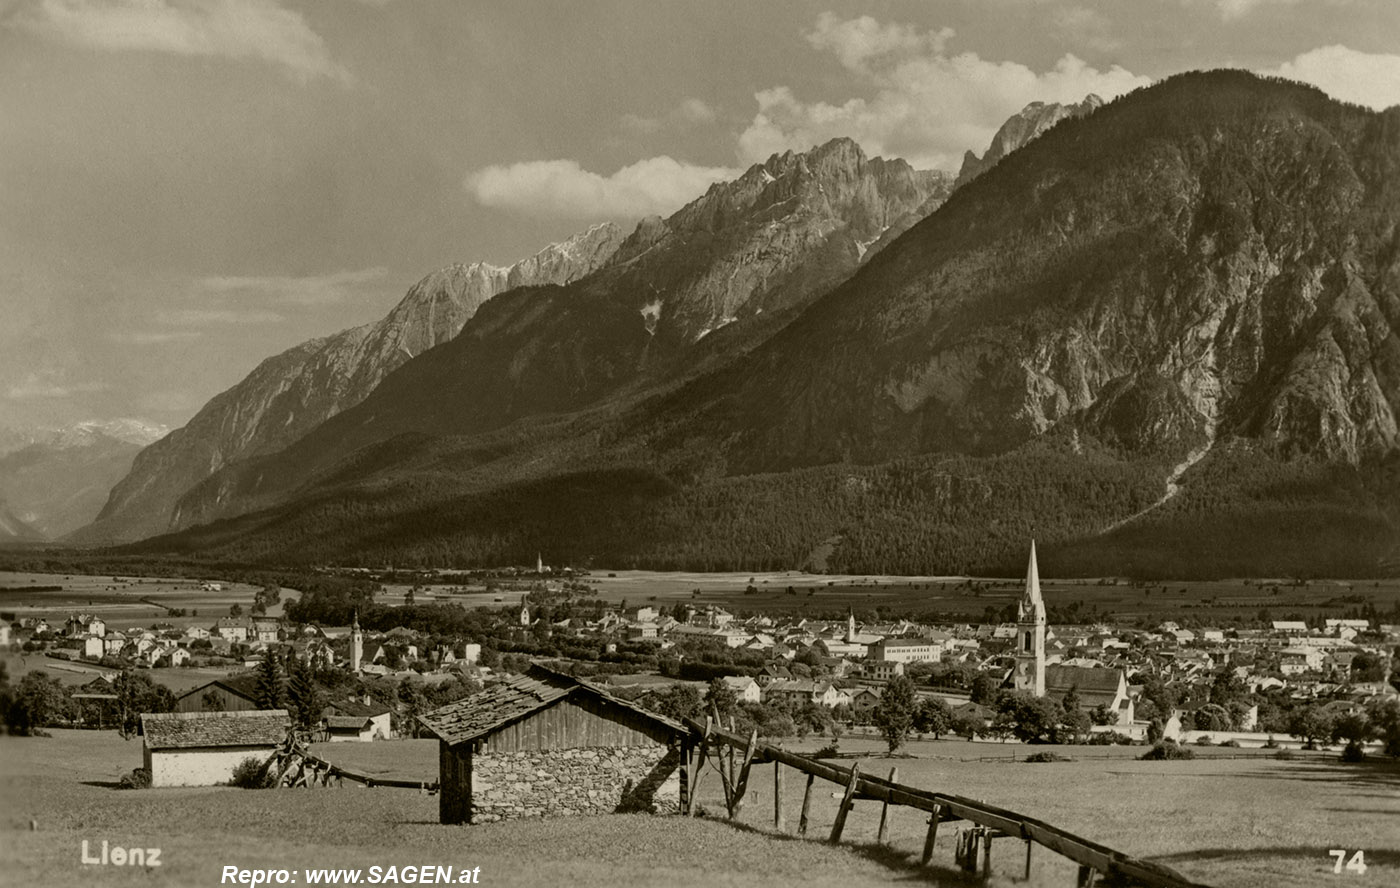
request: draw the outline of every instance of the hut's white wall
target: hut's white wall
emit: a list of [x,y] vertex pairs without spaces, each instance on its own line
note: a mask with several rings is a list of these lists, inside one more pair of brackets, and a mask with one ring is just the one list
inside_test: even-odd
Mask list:
[[145,750],[153,787],[192,786],[210,786],[228,783],[236,767],[251,756],[264,763],[274,755],[275,747],[235,747]]

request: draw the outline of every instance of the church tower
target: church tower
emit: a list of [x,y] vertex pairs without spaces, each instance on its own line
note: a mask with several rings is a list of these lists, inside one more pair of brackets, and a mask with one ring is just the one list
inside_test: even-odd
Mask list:
[[1026,578],[1025,591],[1018,607],[1014,684],[1016,691],[1029,691],[1038,697],[1045,695],[1045,661],[1046,617],[1044,604],[1041,594],[1035,544],[1032,539]]
[[358,673],[361,663],[363,651],[363,635],[358,620],[357,610],[353,617],[350,640],[350,668],[353,673]]
[[854,643],[856,639],[856,629],[853,611],[853,607],[848,609],[847,629],[845,639],[846,643]]

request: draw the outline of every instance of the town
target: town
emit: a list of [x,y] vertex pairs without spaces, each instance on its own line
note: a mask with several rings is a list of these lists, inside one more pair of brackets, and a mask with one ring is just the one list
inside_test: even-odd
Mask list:
[[[1048,623],[1033,543],[1016,619],[998,623],[928,623],[908,619],[858,620],[853,606],[843,619],[811,619],[727,609],[714,603],[604,604],[580,575],[543,566],[501,573],[491,604],[468,608],[448,585],[427,605],[428,586],[412,585],[398,607],[375,603],[364,582],[302,595],[272,617],[281,590],[258,590],[250,615],[235,603],[229,615],[179,628],[168,622],[114,628],[93,614],[5,615],[0,641],[36,666],[8,689],[11,730],[50,725],[110,725],[149,712],[245,711],[288,708],[299,725],[321,740],[368,740],[420,735],[420,716],[525,670],[533,660],[605,688],[613,695],[672,717],[702,717],[717,707],[738,726],[771,737],[880,732],[882,697],[892,683],[911,691],[909,721],[890,743],[893,751],[907,734],[1070,744],[1220,744],[1245,747],[1345,746],[1348,755],[1397,750],[1400,695],[1392,681],[1400,618],[1343,616],[1269,621],[1264,625],[1185,628],[1168,619],[1144,629],[1103,622]],[[224,585],[206,580],[200,590],[220,593]]]

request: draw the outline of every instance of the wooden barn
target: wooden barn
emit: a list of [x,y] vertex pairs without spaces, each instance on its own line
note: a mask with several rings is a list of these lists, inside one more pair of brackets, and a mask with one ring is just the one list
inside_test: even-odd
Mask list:
[[150,773],[152,787],[181,786],[211,786],[229,782],[236,767],[249,757],[264,761],[271,758],[279,744],[285,740],[291,722],[287,710],[246,711],[145,714],[141,715],[141,732],[144,738],[144,766]]
[[489,822],[504,819],[627,811],[680,812],[687,787],[682,761],[691,761],[691,734],[682,724],[633,705],[574,678],[535,665],[527,676],[511,679],[420,717],[420,722],[440,740],[440,822],[449,824]]
[[257,676],[251,673],[245,673],[215,680],[195,688],[179,696],[174,707],[176,712],[243,711],[251,711],[260,709],[257,699]]

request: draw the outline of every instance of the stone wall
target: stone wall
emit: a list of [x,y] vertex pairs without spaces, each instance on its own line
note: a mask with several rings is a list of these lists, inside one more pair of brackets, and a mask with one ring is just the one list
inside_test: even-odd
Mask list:
[[679,750],[658,745],[635,747],[596,747],[481,754],[472,757],[472,823],[521,818],[640,811],[676,814],[679,810]]

